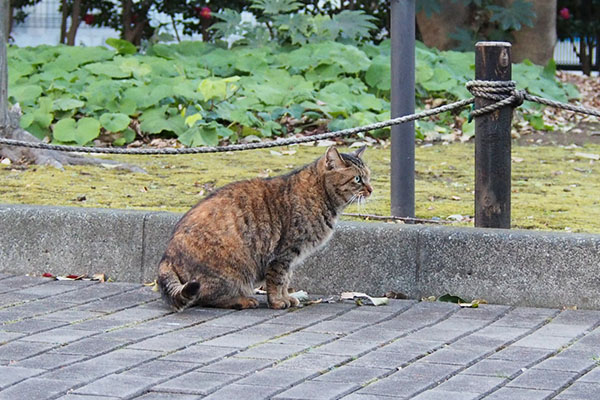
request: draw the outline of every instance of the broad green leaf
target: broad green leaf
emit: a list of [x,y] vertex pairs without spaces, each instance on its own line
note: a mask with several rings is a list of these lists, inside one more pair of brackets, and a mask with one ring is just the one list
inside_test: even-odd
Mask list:
[[106,40],[106,44],[112,47],[120,54],[133,54],[137,53],[137,48],[132,43],[122,39],[108,38]]
[[119,132],[125,130],[129,126],[130,122],[130,118],[126,114],[116,113],[106,113],[102,114],[99,120],[103,128],[110,132]]
[[368,70],[366,71],[365,78],[366,83],[370,86],[377,89],[385,91],[389,91],[391,87],[391,73],[390,58],[385,56],[380,55],[374,58]]
[[70,98],[61,98],[53,101],[52,108],[54,110],[61,110],[63,111],[70,110],[82,107],[86,104],[84,102],[76,99]]
[[185,118],[185,122],[188,127],[189,127],[193,126],[196,122],[202,119],[202,115],[199,113],[195,113],[197,114],[193,114]]
[[77,121],[77,127],[75,135],[75,142],[80,145],[86,144],[97,138],[100,133],[100,125],[99,121],[94,118],[86,117]]
[[55,124],[53,130],[53,136],[55,140],[66,143],[71,142],[75,142],[76,130],[76,121],[71,118],[62,119]]
[[43,89],[38,85],[29,85],[18,85],[10,87],[8,95],[9,99],[13,98],[15,103],[18,102],[22,105],[30,105],[35,103],[37,99],[42,95]]

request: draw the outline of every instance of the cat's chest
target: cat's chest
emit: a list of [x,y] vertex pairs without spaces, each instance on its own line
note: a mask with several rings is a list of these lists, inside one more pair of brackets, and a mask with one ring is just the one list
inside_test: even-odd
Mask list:
[[298,241],[293,245],[300,251],[298,253],[292,261],[291,265],[294,266],[300,264],[310,255],[326,245],[331,238],[334,231],[333,227],[336,221],[332,221],[332,227],[326,226],[319,230],[315,230],[312,234],[308,234]]

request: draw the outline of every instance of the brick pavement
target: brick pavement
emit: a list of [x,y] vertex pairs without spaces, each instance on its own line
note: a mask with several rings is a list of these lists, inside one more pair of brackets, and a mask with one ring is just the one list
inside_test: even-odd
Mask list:
[[518,399],[596,400],[600,398],[600,311],[524,308],[485,304],[477,309],[461,309],[452,304],[393,300],[386,307],[359,307],[352,303],[316,304],[293,310],[277,311],[264,308],[241,311],[195,308],[175,315],[163,306],[158,294],[139,284],[54,281],[39,277],[0,275],[0,399],[62,399],[76,400],[141,399],[336,399],[493,400]]

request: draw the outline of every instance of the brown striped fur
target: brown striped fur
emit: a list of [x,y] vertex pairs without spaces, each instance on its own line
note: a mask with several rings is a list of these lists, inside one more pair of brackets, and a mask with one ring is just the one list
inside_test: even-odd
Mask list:
[[197,305],[214,307],[243,309],[258,307],[258,301],[252,296],[257,285],[265,281],[269,307],[279,309],[298,305],[298,301],[288,295],[288,287],[293,267],[325,243],[330,238],[339,213],[351,202],[371,195],[370,172],[361,159],[365,147],[348,154],[340,153],[331,146],[324,155],[312,163],[285,175],[264,179],[258,178],[233,183],[223,187],[197,204],[183,216],[176,226],[158,268],[158,283],[164,300],[174,309],[180,311],[189,306]]

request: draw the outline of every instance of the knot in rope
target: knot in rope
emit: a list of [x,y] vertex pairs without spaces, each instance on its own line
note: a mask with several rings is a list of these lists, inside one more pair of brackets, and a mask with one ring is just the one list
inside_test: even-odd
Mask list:
[[470,118],[478,116],[495,111],[503,107],[508,106],[516,107],[520,106],[527,97],[527,92],[524,90],[517,90],[515,81],[496,81],[474,80],[467,82],[466,87],[473,96],[477,98],[482,98],[495,101],[495,103],[476,109],[472,110],[470,114]]

